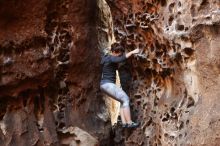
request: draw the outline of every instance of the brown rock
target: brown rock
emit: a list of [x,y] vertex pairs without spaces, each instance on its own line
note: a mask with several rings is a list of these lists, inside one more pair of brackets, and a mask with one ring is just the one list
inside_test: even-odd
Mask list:
[[69,127],[69,128],[62,130],[62,132],[63,134],[70,133],[68,134],[73,136],[71,137],[66,137],[62,139],[61,144],[70,144],[70,146],[97,146],[99,145],[97,139],[96,139],[93,137],[88,133],[77,127]]
[[[177,145],[190,145],[194,146],[201,145],[219,145],[219,98],[220,53],[219,34],[220,13],[219,8],[220,3],[216,0],[180,0],[176,1],[172,0],[139,0],[107,0],[99,0],[95,1],[89,0],[64,0],[50,1],[44,0],[14,1],[0,0],[0,7],[0,109],[0,145],[11,146],[19,146],[34,145],[38,146],[55,145],[111,145],[120,146]],[[134,130],[123,130],[118,124],[114,129],[113,138],[110,134],[111,128],[109,114],[99,89],[100,71],[99,63],[101,54],[113,41],[118,41],[128,51],[139,48],[142,52],[131,59],[133,81],[131,93],[132,118],[141,122],[141,126]]]
[[[98,38],[96,34],[97,24],[97,14],[100,10],[96,1],[84,0],[46,1],[48,0],[37,1],[33,0],[29,1],[9,1],[3,0],[0,3],[0,66],[1,73],[0,82],[0,118],[1,122],[0,137],[0,144],[10,146],[25,146],[34,145],[38,146],[51,145],[61,145],[62,137],[59,132],[72,126],[81,128],[88,132],[102,145],[108,145],[111,125],[105,104],[99,90],[100,68],[99,69],[100,53],[98,46]],[[88,141],[80,137],[82,145]]]
[[[219,126],[217,126],[219,116],[216,114],[219,109],[215,103],[218,103],[219,87],[219,54],[220,50],[218,41],[219,35],[219,3],[216,1],[202,0],[204,1],[181,1],[183,0],[175,1],[171,0],[167,1],[139,1],[127,0],[122,2],[109,0],[108,2],[111,8],[114,26],[116,40],[120,42],[128,51],[139,47],[142,51],[137,57],[132,59],[134,84],[132,100],[134,118],[136,117],[141,123],[141,127],[130,132],[125,138],[124,145],[181,145],[218,145]],[[121,140],[119,144],[115,141],[117,145],[122,145]],[[120,32],[125,32],[122,36]]]

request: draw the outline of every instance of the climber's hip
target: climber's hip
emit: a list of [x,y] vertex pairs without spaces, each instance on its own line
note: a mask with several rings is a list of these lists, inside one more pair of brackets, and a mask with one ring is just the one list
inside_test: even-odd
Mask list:
[[120,102],[121,102],[121,107],[125,107],[129,106],[129,98],[127,94],[120,88],[113,83],[105,83],[100,85],[100,89],[108,95],[113,98]]

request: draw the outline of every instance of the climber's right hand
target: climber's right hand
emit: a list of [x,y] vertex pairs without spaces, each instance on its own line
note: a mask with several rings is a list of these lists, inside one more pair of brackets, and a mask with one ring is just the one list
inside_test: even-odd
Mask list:
[[132,51],[133,54],[138,54],[140,51],[140,49],[138,48]]
[[136,49],[134,50],[127,53],[126,52],[126,56],[125,54],[126,58],[128,58],[133,55],[136,54],[137,54],[141,51],[138,49]]

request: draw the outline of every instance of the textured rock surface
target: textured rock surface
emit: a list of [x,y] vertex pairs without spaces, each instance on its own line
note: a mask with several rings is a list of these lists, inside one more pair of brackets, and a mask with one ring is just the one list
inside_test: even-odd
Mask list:
[[[91,145],[142,146],[171,145],[175,146],[186,145],[196,146],[201,145],[213,146],[220,144],[220,117],[218,113],[219,109],[220,65],[220,25],[220,2],[216,0],[115,0],[93,0],[22,0],[12,1],[0,0],[0,7],[0,109],[0,146],[25,146],[34,145],[38,146],[51,145],[88,145],[89,141]],[[120,42],[128,51],[138,47],[143,51],[131,60],[132,64],[133,87],[131,91],[131,100],[134,118],[141,121],[141,126],[135,130],[122,130],[119,125],[114,126],[114,137],[110,137],[110,126],[109,115],[99,90],[100,67],[99,69],[100,49],[106,48],[115,40]],[[114,140],[114,144],[109,143]]]
[[67,129],[63,130],[62,131],[63,134],[66,134],[66,137],[61,139],[62,141],[61,140],[61,145],[65,145],[76,146],[80,144],[80,145],[85,146],[98,146],[98,141],[93,137],[89,134],[81,129],[76,127],[68,127]]
[[79,133],[63,132],[71,126],[79,127],[93,136],[94,145],[98,141],[101,146],[109,143],[110,121],[105,105],[99,90],[100,67],[99,69],[100,52],[98,48],[98,41],[96,27],[96,15],[99,9],[96,1],[86,0],[58,0],[54,1],[44,0],[23,0],[14,1],[0,0],[0,59],[1,63],[0,102],[0,146],[29,146],[34,145],[38,146],[51,145],[67,145],[71,144],[85,146],[88,141],[81,137],[74,141],[70,139],[76,139]]
[[180,0],[176,1],[172,0],[165,1],[153,0],[138,1],[134,0],[108,0],[112,13],[115,37],[128,51],[138,47],[142,50],[142,53],[133,59],[133,91],[132,101],[135,118],[141,121],[141,127],[132,131],[126,131],[116,128],[114,139],[118,146],[125,145],[133,146],[142,145],[174,145],[219,145],[219,122],[220,116],[218,115],[219,107],[216,103],[220,103],[218,97],[220,94],[219,90],[220,84],[219,74],[220,52],[219,42],[220,18],[219,1],[204,0],[186,1]]

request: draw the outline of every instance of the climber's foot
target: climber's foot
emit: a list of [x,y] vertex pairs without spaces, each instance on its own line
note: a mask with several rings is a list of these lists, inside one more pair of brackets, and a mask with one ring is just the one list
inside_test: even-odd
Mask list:
[[140,125],[139,124],[138,122],[132,122],[128,124],[127,123],[126,128],[136,128]]
[[127,128],[128,124],[122,124],[122,128]]

